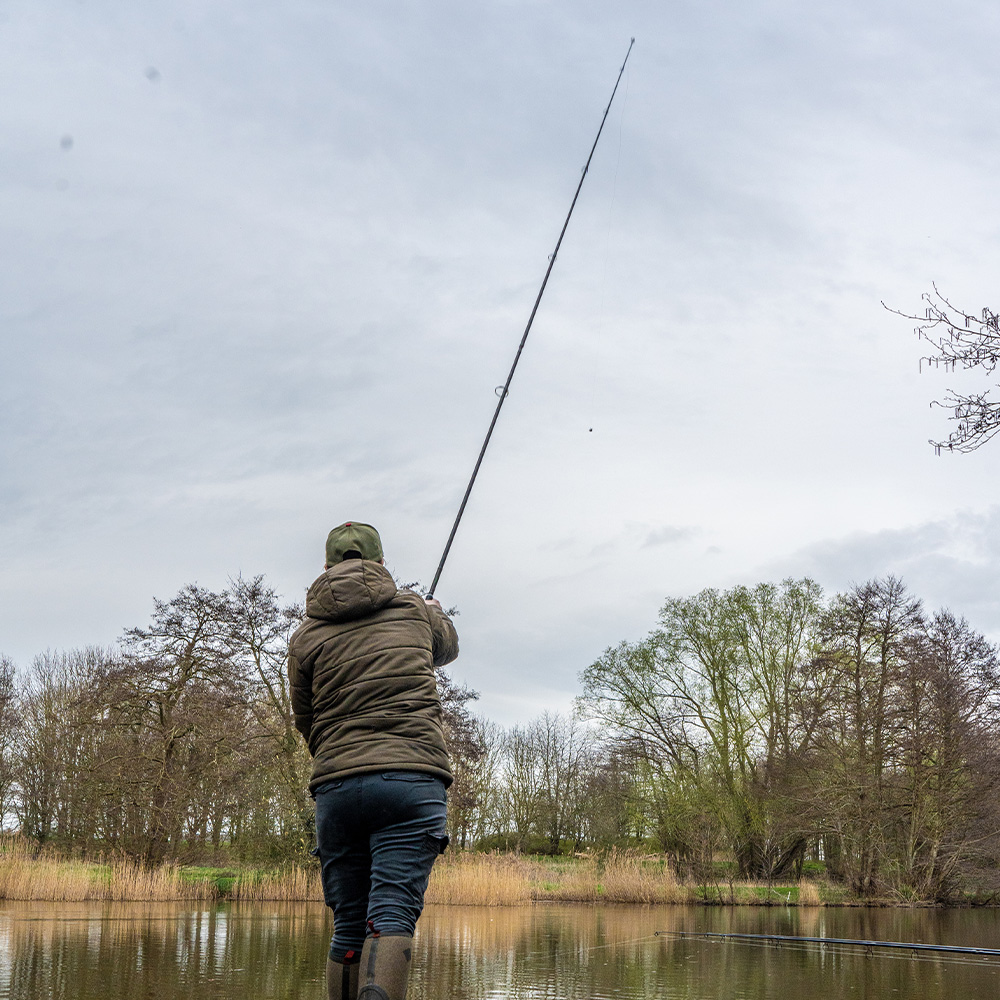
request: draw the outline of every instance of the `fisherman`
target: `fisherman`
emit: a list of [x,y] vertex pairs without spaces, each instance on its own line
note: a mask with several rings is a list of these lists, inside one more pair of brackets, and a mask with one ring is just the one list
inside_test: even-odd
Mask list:
[[290,639],[288,670],[295,724],[307,742],[313,761],[310,789],[316,804],[316,828],[325,902],[334,912],[334,931],[327,963],[328,1000],[404,1000],[414,932],[434,860],[446,849],[446,788],[452,783],[434,667],[452,662],[459,652],[454,626],[437,601],[397,587],[384,565],[381,538],[373,526],[354,521],[333,528],[327,539],[324,572],[307,591],[305,621]]

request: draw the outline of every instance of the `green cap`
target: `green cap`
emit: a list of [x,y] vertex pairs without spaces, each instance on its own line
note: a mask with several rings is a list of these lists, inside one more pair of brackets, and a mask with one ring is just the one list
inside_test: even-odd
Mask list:
[[346,553],[353,552],[360,553],[361,558],[378,561],[384,557],[380,538],[376,529],[371,525],[359,522],[346,522],[330,531],[326,543],[326,565],[331,566],[344,560]]

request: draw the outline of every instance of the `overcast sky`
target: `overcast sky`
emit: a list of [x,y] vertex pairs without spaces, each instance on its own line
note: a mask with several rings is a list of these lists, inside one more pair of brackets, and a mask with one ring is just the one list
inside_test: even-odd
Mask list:
[[376,524],[397,579],[430,581],[631,35],[636,44],[437,595],[460,608],[457,679],[481,691],[480,712],[507,723],[570,707],[580,671],[611,644],[645,635],[665,597],[809,574],[830,592],[894,571],[931,607],[948,606],[1000,641],[1000,440],[972,455],[935,456],[926,439],[947,435],[947,412],[927,406],[948,388],[983,389],[988,377],[918,372],[919,346],[908,323],[879,304],[915,311],[932,281],[969,312],[998,305],[1000,112],[995,70],[1000,10],[994,2],[863,1],[445,2],[0,0],[0,650],[24,666],[40,650],[109,643],[188,582],[222,588],[230,576],[261,574],[294,601],[321,569],[325,532],[347,518]]

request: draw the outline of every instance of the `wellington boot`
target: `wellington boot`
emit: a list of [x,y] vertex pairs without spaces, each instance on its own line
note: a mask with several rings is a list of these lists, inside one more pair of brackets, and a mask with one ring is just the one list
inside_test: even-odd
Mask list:
[[412,937],[399,935],[382,935],[367,937],[361,956],[358,1000],[405,1000],[408,974],[412,952]]
[[360,964],[357,960],[353,962],[344,964],[328,959],[326,968],[327,994],[328,1000],[357,1000]]

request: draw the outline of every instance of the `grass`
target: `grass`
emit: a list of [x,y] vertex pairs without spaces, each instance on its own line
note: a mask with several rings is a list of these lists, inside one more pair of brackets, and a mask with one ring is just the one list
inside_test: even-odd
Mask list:
[[[720,882],[713,884],[681,883],[663,858],[630,852],[614,852],[602,857],[551,858],[503,853],[449,852],[436,863],[425,898],[431,903],[508,906],[540,901],[598,902],[644,904],[772,905],[789,906],[856,905],[861,902],[839,887],[811,880],[780,885]],[[224,868],[170,864],[150,868],[120,857],[108,863],[85,862],[42,851],[17,838],[0,839],[0,899],[63,901],[107,900],[112,901],[227,900],[240,901],[319,901],[323,898],[317,864],[262,868]]]

